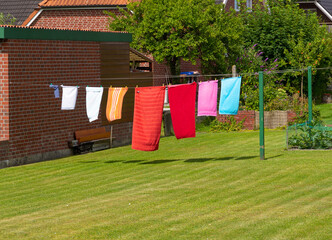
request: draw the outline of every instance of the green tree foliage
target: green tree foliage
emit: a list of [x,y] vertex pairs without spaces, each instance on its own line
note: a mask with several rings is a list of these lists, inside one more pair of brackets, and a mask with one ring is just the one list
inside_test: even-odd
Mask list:
[[[310,42],[306,42],[303,38],[303,34],[300,33],[298,39],[291,38],[289,42],[292,51],[285,49],[285,61],[290,61],[283,64],[285,65],[289,65],[297,69],[305,69],[309,66],[314,67],[313,71],[313,75],[316,75],[317,71],[315,69],[316,66],[328,66],[329,64],[322,62],[330,59],[330,63],[332,59],[331,45],[332,43],[331,38],[328,37],[327,32],[325,35],[323,30],[322,32],[322,33],[318,35]],[[304,95],[304,90],[307,90],[307,81],[305,85],[303,80],[307,80],[307,72],[305,71],[290,73],[290,77],[294,77],[291,85],[297,89],[300,89],[302,99]],[[316,94],[318,89],[326,89],[328,81],[329,81],[328,76],[324,78],[313,78],[314,84],[313,84]],[[319,85],[315,86],[316,82]],[[322,93],[317,95],[321,95]]]
[[146,53],[151,53],[156,61],[160,63],[165,62],[170,66],[172,75],[179,75],[179,65],[180,59],[191,61],[194,65],[197,59],[202,59],[202,67],[204,72],[210,72],[225,71],[231,61],[234,61],[243,44],[242,37],[243,26],[240,18],[234,17],[234,13],[227,13],[221,9],[222,5],[216,5],[214,0],[142,0],[140,3],[136,2],[131,2],[128,6],[128,11],[119,9],[123,15],[116,15],[112,12],[107,13],[111,16],[109,28],[112,30],[124,30],[133,33],[133,39],[132,46],[137,49]]
[[11,25],[15,24],[16,20],[16,18],[15,18],[10,14],[4,15],[6,14],[0,13],[0,25]]
[[[329,34],[326,27],[318,25],[320,21],[315,13],[306,12],[293,3],[289,0],[282,1],[270,0],[264,8],[256,5],[256,9],[251,12],[241,12],[241,16],[245,24],[246,28],[244,32],[246,41],[246,46],[251,46],[258,43],[258,48],[263,52],[263,56],[272,59],[278,58],[280,62],[280,69],[302,69],[311,66],[319,68],[330,66],[332,58],[331,45],[331,34]],[[301,73],[288,74],[282,77],[288,80],[284,82],[288,93],[293,94],[302,88],[301,93],[306,92],[307,81],[306,72]],[[313,71],[313,75],[318,74],[314,79],[314,83],[313,87],[314,95],[317,99],[321,98],[331,75],[331,71]]]

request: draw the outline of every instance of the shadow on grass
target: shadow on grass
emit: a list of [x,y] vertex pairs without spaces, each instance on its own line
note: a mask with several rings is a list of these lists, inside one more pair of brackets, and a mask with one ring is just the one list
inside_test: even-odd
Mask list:
[[183,162],[193,163],[198,162],[214,161],[222,161],[234,159],[234,157],[223,157],[221,158],[198,158],[188,159]]
[[120,160],[111,160],[109,161],[105,161],[104,163],[110,164],[115,163],[124,162]]
[[215,161],[224,161],[234,159],[234,157],[221,157],[223,158],[218,158],[212,159]]
[[141,164],[158,164],[172,162],[177,161],[179,160],[156,160],[147,162],[139,163]]
[[204,162],[209,161],[214,159],[212,158],[195,158],[191,159],[188,159],[183,162],[187,162],[192,163],[195,162]]
[[267,160],[280,157],[281,156],[283,155],[281,154],[273,156],[266,158],[264,159]]
[[[112,163],[119,163],[130,164],[130,163],[134,164],[136,163],[145,165],[148,164],[160,164],[178,161],[182,161],[188,163],[200,163],[210,161],[218,161],[237,160],[245,160],[260,157],[258,156],[244,156],[236,158],[235,157],[231,157],[227,156],[229,157],[213,158],[195,158],[187,159],[183,161],[183,159],[161,159],[149,161],[145,160],[125,160],[127,161],[121,160],[112,160],[104,162],[105,163],[111,164]],[[277,157],[279,156],[274,156]]]
[[124,161],[123,163],[137,163],[145,161],[143,160],[132,160],[128,161]]

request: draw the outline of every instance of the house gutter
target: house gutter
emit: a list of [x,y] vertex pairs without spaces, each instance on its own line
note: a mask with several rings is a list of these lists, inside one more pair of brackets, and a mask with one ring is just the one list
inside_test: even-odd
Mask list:
[[41,13],[42,13],[43,9],[40,9],[34,17],[28,22],[26,26],[30,26]]
[[124,32],[105,32],[93,31],[71,30],[65,30],[55,29],[23,27],[9,26],[4,27],[0,27],[0,39],[17,39],[40,40],[52,40],[75,41],[82,41],[105,42],[132,42],[132,34]]
[[327,11],[326,10],[322,5],[321,7],[321,4],[315,1],[316,2],[314,2],[317,7],[330,19],[331,22],[332,20],[332,15]]

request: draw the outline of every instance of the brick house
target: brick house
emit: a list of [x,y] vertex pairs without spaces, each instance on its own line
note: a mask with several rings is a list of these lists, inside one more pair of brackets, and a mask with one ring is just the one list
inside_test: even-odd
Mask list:
[[[106,11],[111,11],[119,14],[118,7],[125,9],[128,3],[128,0],[90,0],[86,1],[74,0],[45,0],[36,4],[34,9],[22,24],[22,26],[45,27],[49,28],[72,29],[99,30],[108,31],[107,24],[108,26],[109,16],[103,12]],[[165,78],[161,76],[170,75],[170,71],[165,64],[158,64],[157,62],[153,62],[153,75],[157,77],[153,80],[155,85],[159,85],[165,82]],[[189,62],[181,61],[181,72],[190,71],[200,71],[200,64],[198,60],[197,65],[193,65]],[[26,4],[23,0],[21,4]]]
[[[123,119],[112,122],[115,145],[129,144],[131,140],[131,134],[134,98],[134,87],[138,84],[142,86],[152,86],[151,73],[135,72],[130,72],[130,57],[133,53],[130,48],[131,34],[127,33],[113,32],[45,29],[29,27],[0,27],[0,147],[0,168],[10,166],[61,157],[70,155],[71,151],[68,147],[68,142],[74,138],[74,131],[104,126],[110,130],[105,114],[107,94],[107,86],[129,86],[123,106]],[[86,85],[93,86],[105,86],[99,119],[90,123],[86,115],[85,90]],[[53,85],[80,86],[75,110],[67,111],[61,111],[61,98],[54,98],[53,90],[49,86],[51,82]],[[133,56],[138,61],[145,60],[137,54]],[[142,82],[142,78],[148,79]]]

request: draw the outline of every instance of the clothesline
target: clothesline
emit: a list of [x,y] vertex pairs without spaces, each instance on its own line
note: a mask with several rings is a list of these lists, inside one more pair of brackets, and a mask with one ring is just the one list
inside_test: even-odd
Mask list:
[[[186,76],[180,75],[156,75],[149,77],[145,77],[125,78],[103,78],[100,80],[138,80],[149,81],[153,79],[175,78],[179,78],[200,77],[230,77],[234,75],[232,74],[227,74],[221,73],[223,74],[219,74],[191,75]],[[304,69],[288,69],[275,71],[271,71],[270,75],[284,73],[289,73],[305,71],[308,69],[306,68],[302,68]],[[49,84],[39,84],[35,83],[19,82],[8,82],[11,84],[17,84],[29,86],[49,86]],[[254,73],[237,73],[238,76],[251,76],[258,75],[257,71]],[[313,70],[325,70],[332,69],[332,67],[327,67],[323,68],[313,68]],[[102,86],[105,88],[109,88],[111,87]],[[136,87],[127,87],[130,89]],[[224,79],[218,79],[222,81]],[[207,81],[209,80],[204,80]],[[79,86],[82,87],[84,86]]]

